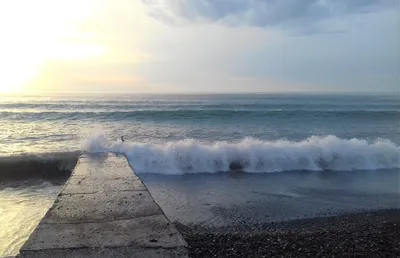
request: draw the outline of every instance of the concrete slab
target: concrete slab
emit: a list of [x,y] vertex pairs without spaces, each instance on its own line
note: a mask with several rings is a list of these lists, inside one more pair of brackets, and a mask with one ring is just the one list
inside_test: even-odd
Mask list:
[[121,156],[109,155],[105,156],[99,154],[99,156],[94,155],[84,158],[79,159],[75,168],[72,175],[74,177],[83,176],[87,176],[107,179],[108,178],[115,178],[128,177],[130,178],[135,177],[131,167],[125,156]]
[[127,220],[117,220],[109,222],[97,223],[54,224],[40,224],[32,235],[27,243],[24,247],[24,250],[64,249],[66,248],[101,247],[113,247],[136,246],[150,248],[157,248],[161,247],[166,248],[172,248],[184,246],[185,242],[179,233],[164,215],[154,215],[156,216],[143,217]]
[[[81,176],[86,176],[102,178],[111,178],[126,177],[131,178],[133,177],[131,168],[129,166],[123,167],[118,167],[116,166],[112,163],[104,164],[88,163],[84,163],[80,165],[78,163],[78,169],[75,170],[73,174],[74,177]],[[104,174],[104,170],[106,170],[109,172],[105,173]]]
[[25,251],[26,257],[35,258],[68,258],[72,257],[77,258],[97,258],[102,257],[125,258],[157,258],[161,257],[168,258],[188,258],[185,248],[178,248],[168,249],[158,248],[150,249],[131,247],[120,247],[118,248],[90,248],[68,249],[63,249],[59,250],[55,249],[48,250],[32,251]]
[[186,242],[153,199],[141,181],[134,173],[125,156],[113,154],[86,154],[79,159],[73,173],[55,202],[20,251],[20,257],[155,257],[187,257]]
[[88,222],[108,221],[132,218],[155,215],[162,215],[163,213],[159,206],[154,202],[149,192],[147,191],[120,191],[118,192],[103,192],[92,194],[63,194],[59,196],[50,210],[46,214],[41,223],[65,223]]
[[68,182],[63,189],[62,194],[75,194],[94,193],[124,191],[147,191],[146,187],[143,184],[138,178],[126,179],[126,177],[118,178],[113,178],[105,180],[101,178],[81,177],[71,177]]

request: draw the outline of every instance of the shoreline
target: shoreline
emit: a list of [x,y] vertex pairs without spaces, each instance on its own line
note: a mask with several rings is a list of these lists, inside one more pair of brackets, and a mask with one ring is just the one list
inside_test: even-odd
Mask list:
[[270,223],[238,226],[234,228],[209,228],[183,225],[175,222],[188,244],[190,257],[319,257],[323,256],[330,257],[356,256],[391,257],[400,257],[400,209],[385,209],[380,210],[350,213],[336,216],[294,220],[276,223]]

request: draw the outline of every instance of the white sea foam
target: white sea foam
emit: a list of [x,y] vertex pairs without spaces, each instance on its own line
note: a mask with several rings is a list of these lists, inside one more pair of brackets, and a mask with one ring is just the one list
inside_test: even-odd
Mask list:
[[112,151],[125,153],[137,173],[183,174],[188,173],[211,173],[236,169],[255,173],[276,172],[296,170],[309,170],[316,171],[329,170],[336,171],[369,170],[400,168],[400,147],[388,140],[378,139],[373,142],[360,139],[342,139],[335,136],[328,136],[324,137],[314,136],[299,142],[285,140],[269,141],[264,141],[252,138],[246,138],[235,143],[220,141],[209,144],[189,139],[161,144],[110,142],[104,134],[96,134],[85,142],[85,150],[91,152],[101,152]]

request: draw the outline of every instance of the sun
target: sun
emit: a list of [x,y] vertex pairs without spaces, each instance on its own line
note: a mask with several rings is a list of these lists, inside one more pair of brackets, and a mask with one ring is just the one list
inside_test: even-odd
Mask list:
[[0,58],[0,69],[1,73],[0,84],[0,94],[13,93],[17,93],[21,92],[30,81],[34,80],[38,73],[38,66],[41,62],[41,58],[23,50],[19,50],[17,47],[7,46],[6,47],[4,42],[0,51],[1,60]]
[[8,68],[5,70],[9,70],[7,74],[6,72],[1,78],[0,87],[0,94],[5,94],[22,93],[27,85],[37,76],[37,72],[32,69],[23,70],[20,68],[16,68],[13,70]]
[[1,34],[0,49],[0,94],[23,92],[27,85],[36,79],[40,76],[41,68],[47,63],[55,60],[60,61],[67,61],[83,59],[102,54],[104,50],[101,46],[82,40],[90,37],[80,28],[81,24],[91,17],[96,2],[92,0],[62,0],[58,1],[50,0],[13,0],[13,1],[0,1],[0,30]]
[[0,55],[0,70],[1,74],[0,83],[0,94],[9,93],[15,93],[21,91],[26,83],[27,83],[37,75],[37,66],[41,62],[39,56],[35,57],[23,48],[17,43],[13,44],[13,40],[6,39],[1,42]]

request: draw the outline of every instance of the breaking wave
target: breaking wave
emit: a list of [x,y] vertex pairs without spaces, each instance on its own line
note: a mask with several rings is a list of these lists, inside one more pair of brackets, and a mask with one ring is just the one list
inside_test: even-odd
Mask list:
[[0,180],[18,180],[30,178],[55,179],[68,177],[70,175],[76,164],[79,156],[79,152],[71,152],[69,153],[47,153],[32,155],[25,155],[5,157],[0,157]]
[[400,168],[400,147],[389,140],[378,139],[373,142],[360,139],[342,139],[335,136],[328,136],[324,137],[314,136],[299,142],[286,140],[266,141],[250,138],[246,138],[236,142],[228,142],[222,141],[210,143],[206,143],[191,139],[161,144],[110,142],[105,135],[99,134],[87,140],[84,147],[87,152],[104,152],[109,151],[125,153],[136,173],[155,173],[175,175],[190,173],[211,173],[236,170],[255,173],[277,172],[298,170],[327,171],[374,170]]

